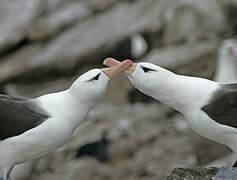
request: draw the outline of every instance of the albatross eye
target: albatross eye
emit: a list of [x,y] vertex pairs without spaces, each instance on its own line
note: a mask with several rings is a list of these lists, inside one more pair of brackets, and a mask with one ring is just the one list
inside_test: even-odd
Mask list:
[[146,73],[150,71],[156,71],[156,70],[145,67],[142,66],[143,71]]
[[98,80],[101,73],[97,74],[96,76],[89,80],[88,81]]

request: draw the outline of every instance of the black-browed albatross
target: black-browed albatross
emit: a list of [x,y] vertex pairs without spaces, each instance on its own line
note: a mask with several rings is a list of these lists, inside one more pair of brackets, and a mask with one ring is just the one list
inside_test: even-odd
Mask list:
[[[217,53],[217,59],[216,68],[215,72],[214,81],[224,84],[237,83],[237,43],[235,39],[224,39],[220,44]],[[232,153],[232,154],[225,156],[222,158],[218,159],[211,163],[207,165],[210,166],[214,166],[223,164],[223,160],[226,161],[226,165],[229,165],[227,164],[231,163],[232,159],[235,159],[235,153]]]
[[225,39],[221,44],[218,50],[218,56],[216,70],[215,76],[214,80],[220,83],[237,83],[237,44],[236,40],[232,39]]
[[[144,62],[135,64],[125,71],[130,82],[140,91],[170,106],[183,114],[195,132],[202,136],[215,142],[227,145],[230,148],[237,154],[237,84],[222,84],[202,78],[179,75],[153,64]],[[107,58],[104,62],[105,65],[110,66],[118,65],[119,62],[112,58]],[[234,167],[237,165],[235,162]]]
[[133,63],[128,59],[121,64],[112,68],[96,69],[91,70],[83,74],[73,83],[71,87],[64,91],[48,94],[32,99],[2,95],[0,95],[0,146],[0,169],[4,180],[11,180],[10,174],[15,165],[43,156],[55,150],[67,142],[80,123],[85,120],[89,112],[104,93],[107,87],[109,80],[121,72]]

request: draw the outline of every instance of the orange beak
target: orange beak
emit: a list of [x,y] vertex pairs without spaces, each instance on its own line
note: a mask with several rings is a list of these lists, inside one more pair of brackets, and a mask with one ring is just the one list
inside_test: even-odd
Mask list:
[[[101,69],[104,73],[106,73],[109,78],[113,78],[119,74],[120,73],[127,69],[134,64],[133,63],[131,60],[125,60],[125,61],[117,63],[109,68],[105,68]],[[105,59],[104,63],[106,61]]]
[[123,69],[124,73],[129,74],[129,75],[133,73],[136,67],[136,63],[134,63],[130,60],[126,60],[122,62],[120,62],[112,58],[106,58],[103,63],[105,65],[109,67],[115,67],[120,65],[126,61],[132,62],[130,64],[130,65]]

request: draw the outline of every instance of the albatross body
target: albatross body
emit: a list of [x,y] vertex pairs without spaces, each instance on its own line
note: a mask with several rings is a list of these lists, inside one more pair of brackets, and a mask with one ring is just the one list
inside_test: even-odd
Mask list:
[[10,173],[15,165],[43,156],[57,149],[68,141],[77,127],[85,120],[89,112],[104,93],[107,87],[109,80],[128,67],[133,62],[129,61],[125,61],[121,64],[113,68],[99,69],[93,69],[82,75],[74,82],[70,88],[65,91],[44,95],[34,99],[28,99],[9,96],[4,95],[0,95],[0,158],[0,169],[4,176],[4,180],[10,180]]
[[[130,82],[140,91],[170,106],[183,114],[195,132],[204,137],[211,140],[228,146],[237,154],[237,84],[222,84],[202,78],[179,75],[160,67],[150,63],[139,63],[133,65],[133,67],[125,71]],[[118,62],[111,58],[107,58],[104,63],[109,66],[115,66]]]

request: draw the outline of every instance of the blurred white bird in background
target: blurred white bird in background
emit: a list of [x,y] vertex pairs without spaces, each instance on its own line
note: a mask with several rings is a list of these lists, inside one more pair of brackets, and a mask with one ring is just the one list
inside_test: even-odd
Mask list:
[[237,81],[237,44],[236,40],[232,39],[227,39],[222,42],[218,50],[218,58],[217,63],[215,76],[214,80],[217,82],[222,83],[236,83]]

